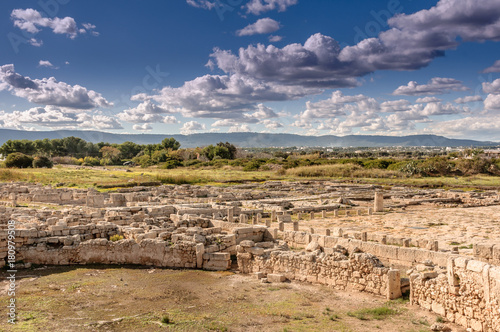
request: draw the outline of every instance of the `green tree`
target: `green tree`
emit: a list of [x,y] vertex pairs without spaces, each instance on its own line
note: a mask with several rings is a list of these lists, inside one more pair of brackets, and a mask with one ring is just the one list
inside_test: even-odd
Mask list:
[[162,141],[161,145],[162,145],[164,149],[178,150],[179,149],[181,145],[178,141],[173,138],[166,138]]

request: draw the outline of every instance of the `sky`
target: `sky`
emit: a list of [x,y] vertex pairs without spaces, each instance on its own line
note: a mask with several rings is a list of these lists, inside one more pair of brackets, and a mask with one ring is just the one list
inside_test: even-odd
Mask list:
[[232,0],[106,1],[51,0],[21,1],[7,0],[0,3],[0,128],[46,131],[62,129],[95,130],[118,133],[190,134],[208,132],[245,132],[290,133],[305,135],[395,135],[434,134],[454,138],[500,141],[500,0]]

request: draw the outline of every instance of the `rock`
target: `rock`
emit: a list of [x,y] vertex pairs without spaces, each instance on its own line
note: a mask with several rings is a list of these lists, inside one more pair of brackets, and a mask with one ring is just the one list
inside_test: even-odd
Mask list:
[[318,249],[319,247],[320,249],[320,245],[315,241],[311,241],[313,242],[310,242],[307,246],[305,250],[309,252],[312,252]]

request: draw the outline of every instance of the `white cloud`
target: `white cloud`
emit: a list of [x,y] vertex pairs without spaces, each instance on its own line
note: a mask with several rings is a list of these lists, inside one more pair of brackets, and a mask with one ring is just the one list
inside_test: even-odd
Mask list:
[[264,120],[260,122],[268,129],[274,130],[285,127],[283,125],[283,124],[277,121],[265,120]]
[[252,0],[247,3],[245,7],[247,8],[247,13],[251,13],[255,15],[260,15],[261,13],[277,9],[279,12],[283,12],[289,7],[298,3],[298,0]]
[[393,93],[393,95],[424,95],[443,94],[447,93],[451,91],[463,91],[470,90],[464,86],[462,82],[452,78],[446,78],[434,77],[426,84],[421,85],[414,81],[410,81],[406,86],[401,86],[396,89]]
[[202,124],[196,121],[191,121],[184,123],[180,131],[182,133],[180,134],[188,135],[201,130],[205,130],[206,128],[205,124]]
[[147,132],[152,130],[152,126],[150,124],[146,123],[145,124],[139,125],[140,124],[133,125],[133,130]]
[[229,128],[228,132],[230,133],[245,132],[249,132],[251,131],[250,127],[246,124],[242,124],[240,125],[236,125]]
[[13,111],[12,113],[0,112],[0,121],[4,123],[4,127],[8,127],[22,129],[24,125],[28,124],[55,129],[80,129],[84,128],[103,129],[123,129],[121,125],[115,118],[94,112],[82,111],[76,111],[72,109],[50,106],[43,107],[35,107],[25,111]]
[[6,89],[14,95],[25,99],[33,103],[45,105],[49,105],[79,109],[88,109],[98,107],[110,107],[114,104],[109,102],[100,94],[92,90],[88,90],[84,87],[77,85],[72,86],[66,83],[57,81],[54,77],[39,79],[32,79],[21,75],[15,72],[13,64],[0,66],[0,90]]
[[39,66],[40,67],[45,67],[57,69],[58,68],[54,66],[50,61],[46,60],[41,60],[40,59],[38,67]]
[[436,97],[435,97],[425,96],[427,97],[419,98],[416,101],[416,103],[433,103],[442,101],[442,100]]
[[500,79],[497,79],[492,82],[486,82],[482,83],[482,87],[484,92],[487,93],[496,94],[500,94]]
[[485,115],[473,116],[469,116],[464,118],[438,122],[431,124],[427,130],[433,133],[449,137],[473,137],[476,139],[491,141],[499,140],[500,138],[498,134],[500,131],[500,115],[496,114],[483,114]]
[[263,102],[292,100],[300,98],[310,94],[322,92],[318,89],[297,87],[264,82],[240,75],[206,75],[184,83],[184,85],[178,88],[166,87],[152,95],[141,94],[133,96],[131,100],[155,100],[166,113],[180,113],[186,117],[225,119],[245,119],[243,114],[261,111],[258,105]]
[[[72,39],[76,38],[79,33],[84,33],[88,31],[94,32],[95,25],[88,23],[83,23],[83,28],[79,29],[75,20],[71,17],[67,17],[61,18],[57,17],[51,18],[43,17],[41,13],[36,10],[31,8],[25,9],[14,9],[11,14],[11,18],[15,26],[30,33],[35,34],[41,31],[41,28],[50,28],[54,34],[64,34]],[[36,40],[33,44],[37,44]]]
[[276,35],[272,35],[270,36],[269,37],[269,41],[272,42],[278,42],[282,40],[284,38],[281,36]]
[[477,95],[475,96],[467,96],[460,98],[455,99],[454,102],[458,104],[463,104],[467,103],[483,101],[483,99],[481,96]]
[[166,124],[176,124],[180,122],[173,116],[165,116],[165,117],[162,122]]
[[396,112],[405,111],[409,110],[410,104],[409,100],[401,99],[400,100],[388,101],[382,102],[380,105],[382,111],[385,112],[391,112],[389,113]]
[[493,65],[489,67],[482,71],[482,73],[489,73],[500,72],[500,60],[497,60]]
[[237,31],[236,34],[239,36],[248,36],[258,34],[268,34],[276,31],[280,29],[280,23],[270,18],[263,18],[258,20],[254,23],[249,25],[242,29]]
[[490,110],[500,110],[500,94],[489,94],[484,101],[484,105],[485,109]]
[[[497,0],[484,0],[479,3],[475,0],[440,0],[435,6],[427,10],[422,10],[411,15],[400,14],[388,20],[389,29],[380,33],[376,38],[368,38],[355,45],[342,48],[333,38],[319,34],[312,35],[304,44],[291,44],[281,48],[259,44],[239,49],[238,55],[226,50],[215,50],[211,56],[219,68],[227,73],[236,73],[264,80],[296,85],[335,88],[356,86],[356,78],[378,70],[415,70],[429,65],[434,58],[444,56],[446,50],[455,49],[462,41],[479,42],[488,40],[495,41],[500,40],[500,7]],[[255,0],[248,3],[247,8],[256,8],[252,12],[259,13],[265,9],[278,8],[276,1],[263,1]],[[444,93],[433,89],[429,93]]]
[[192,6],[196,8],[210,9],[208,10],[210,10],[214,8],[217,0],[213,1],[205,0],[186,0],[187,3]]
[[134,108],[129,109],[117,114],[117,116],[120,120],[137,124],[144,123],[163,122],[165,119],[162,114],[169,113],[167,110],[153,103],[149,100],[146,100]]

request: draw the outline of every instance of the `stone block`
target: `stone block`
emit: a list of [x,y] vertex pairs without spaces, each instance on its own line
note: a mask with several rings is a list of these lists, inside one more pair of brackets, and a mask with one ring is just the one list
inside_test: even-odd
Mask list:
[[280,282],[284,282],[286,281],[286,277],[284,275],[280,274],[269,274],[267,275],[267,279],[269,282],[273,282],[277,283]]

